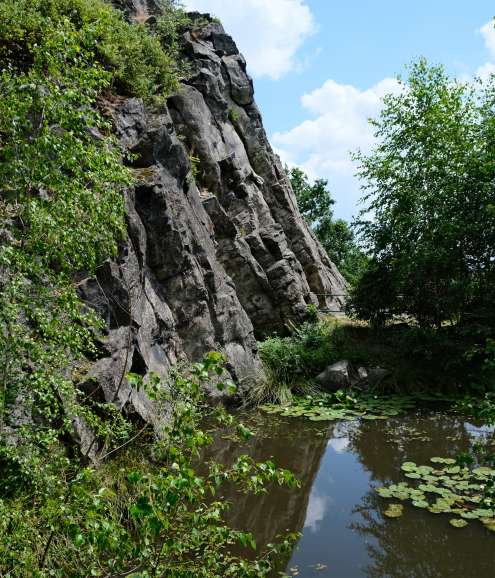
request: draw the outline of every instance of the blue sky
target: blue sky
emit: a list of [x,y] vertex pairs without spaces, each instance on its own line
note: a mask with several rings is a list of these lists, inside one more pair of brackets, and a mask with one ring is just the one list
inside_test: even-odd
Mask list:
[[495,4],[487,0],[417,0],[407,3],[387,0],[184,0],[187,7],[211,12],[220,17],[227,31],[233,35],[248,61],[248,67],[255,80],[256,98],[263,114],[265,126],[275,148],[284,161],[302,166],[312,177],[327,178],[336,203],[335,215],[349,219],[358,211],[359,185],[354,176],[355,167],[349,159],[349,149],[369,150],[373,141],[365,119],[379,112],[381,97],[396,88],[393,78],[404,71],[404,64],[424,55],[432,62],[444,64],[450,73],[462,78],[495,71],[495,28],[486,25],[495,17]]

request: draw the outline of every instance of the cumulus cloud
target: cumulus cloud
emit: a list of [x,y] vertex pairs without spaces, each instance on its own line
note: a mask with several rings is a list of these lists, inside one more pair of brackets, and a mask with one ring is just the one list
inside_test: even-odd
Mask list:
[[495,64],[492,60],[495,60],[495,25],[494,21],[490,21],[482,26],[479,30],[484,40],[485,46],[490,54],[491,60],[487,62],[478,68],[475,75],[485,80],[486,79],[493,74],[495,74]]
[[331,504],[331,499],[327,496],[320,495],[316,492],[312,492],[309,501],[306,513],[306,516],[304,524],[304,528],[309,528],[314,533],[318,531],[320,523],[325,517],[328,508]]
[[315,30],[314,17],[304,0],[184,0],[186,9],[212,13],[220,18],[228,33],[232,35],[246,58],[250,72],[256,77],[268,77],[277,80],[300,65],[297,54],[303,43]]
[[487,62],[478,68],[476,72],[476,76],[479,77],[484,80],[488,79],[492,74],[495,74],[495,64],[491,62]]
[[319,88],[301,98],[302,105],[308,112],[311,117],[289,131],[275,133],[272,138],[278,152],[286,163],[299,165],[312,177],[327,178],[333,194],[337,201],[336,211],[341,217],[350,218],[355,212],[360,193],[359,185],[354,176],[356,169],[349,152],[359,149],[365,152],[370,150],[374,141],[373,130],[368,121],[369,118],[378,116],[382,105],[382,97],[389,93],[396,93],[401,89],[398,80],[387,78],[365,90],[360,90],[352,85],[339,83],[334,80],[328,80]]
[[491,57],[495,59],[495,24],[493,19],[480,28],[480,32],[483,36],[486,48],[490,51]]

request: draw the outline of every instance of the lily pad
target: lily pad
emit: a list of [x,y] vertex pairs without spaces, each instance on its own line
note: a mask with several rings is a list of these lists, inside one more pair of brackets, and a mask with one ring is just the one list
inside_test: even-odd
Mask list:
[[468,524],[468,522],[467,521],[462,519],[454,518],[453,520],[452,518],[449,522],[453,527],[458,528],[463,528],[467,526]]
[[385,510],[384,515],[390,518],[397,518],[402,516],[403,514],[404,506],[401,504],[390,504],[386,511]]
[[413,506],[420,508],[427,508],[429,507],[429,503],[427,501],[423,500],[414,500],[412,503]]
[[413,471],[403,474],[407,477],[411,479],[421,479],[421,475],[415,472],[411,472]]
[[451,458],[434,457],[429,460],[433,463],[437,463],[441,464],[452,465],[456,464],[456,460]]
[[480,467],[473,470],[473,474],[477,476],[488,476],[495,475],[495,470],[492,469],[488,467]]

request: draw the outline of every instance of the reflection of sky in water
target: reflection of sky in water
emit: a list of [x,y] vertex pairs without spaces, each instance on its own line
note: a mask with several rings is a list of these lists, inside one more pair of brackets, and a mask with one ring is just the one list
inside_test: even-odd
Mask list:
[[477,426],[469,422],[465,422],[464,425],[465,429],[469,436],[472,442],[480,441],[480,438],[488,437],[495,432],[495,426]]
[[[353,518],[353,510],[362,497],[369,489],[370,478],[368,473],[362,467],[356,455],[350,451],[351,441],[347,434],[349,430],[343,423],[341,427],[335,427],[334,436],[327,442],[327,449],[321,461],[319,470],[311,491],[303,531],[303,535],[293,555],[288,568],[298,566],[299,578],[310,578],[318,576],[322,578],[366,578],[364,569],[368,557],[361,538],[357,533],[349,528],[349,523]],[[326,567],[318,571],[314,568],[320,563]]]
[[349,438],[345,437],[341,437],[343,438],[333,438],[329,441],[327,445],[331,447],[334,451],[338,453],[342,453],[346,451],[349,447],[350,442]]
[[307,509],[305,522],[304,523],[304,528],[309,528],[313,533],[319,531],[319,523],[324,519],[327,509],[331,502],[331,497],[319,494],[316,491],[311,493]]

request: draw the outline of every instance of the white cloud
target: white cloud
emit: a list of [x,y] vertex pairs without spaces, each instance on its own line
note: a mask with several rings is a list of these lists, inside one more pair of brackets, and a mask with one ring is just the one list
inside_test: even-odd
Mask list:
[[[491,58],[495,61],[495,25],[494,21],[490,21],[479,29],[479,32],[483,37],[485,45],[490,54]],[[479,77],[484,80],[495,73],[495,65],[492,61],[488,61],[477,69],[476,74]]]
[[374,143],[373,130],[368,121],[369,117],[377,117],[380,111],[383,96],[389,93],[397,93],[400,85],[396,79],[386,78],[367,90],[360,90],[351,85],[338,83],[333,80],[328,80],[319,88],[301,98],[302,105],[312,117],[287,132],[274,134],[272,138],[282,159],[289,164],[298,164],[312,177],[328,178],[330,188],[337,201],[336,214],[349,219],[356,211],[356,205],[361,195],[358,182],[354,176],[356,168],[350,157],[350,152],[359,149],[367,153]]
[[493,59],[495,59],[495,24],[493,19],[480,28],[480,32],[483,36],[486,48],[488,49]]
[[492,74],[495,74],[495,64],[491,62],[487,62],[478,68],[476,72],[476,76],[484,80],[488,79]]
[[304,528],[309,528],[313,533],[317,532],[319,528],[319,524],[324,518],[331,501],[331,499],[327,496],[320,495],[316,492],[313,492],[310,497],[306,513],[306,516],[304,524]]
[[292,70],[301,68],[301,64],[296,55],[303,43],[315,30],[314,18],[304,0],[185,0],[186,9],[212,13],[220,18],[227,32],[232,35],[246,58],[250,72],[257,77],[267,76],[275,80],[280,78]]

